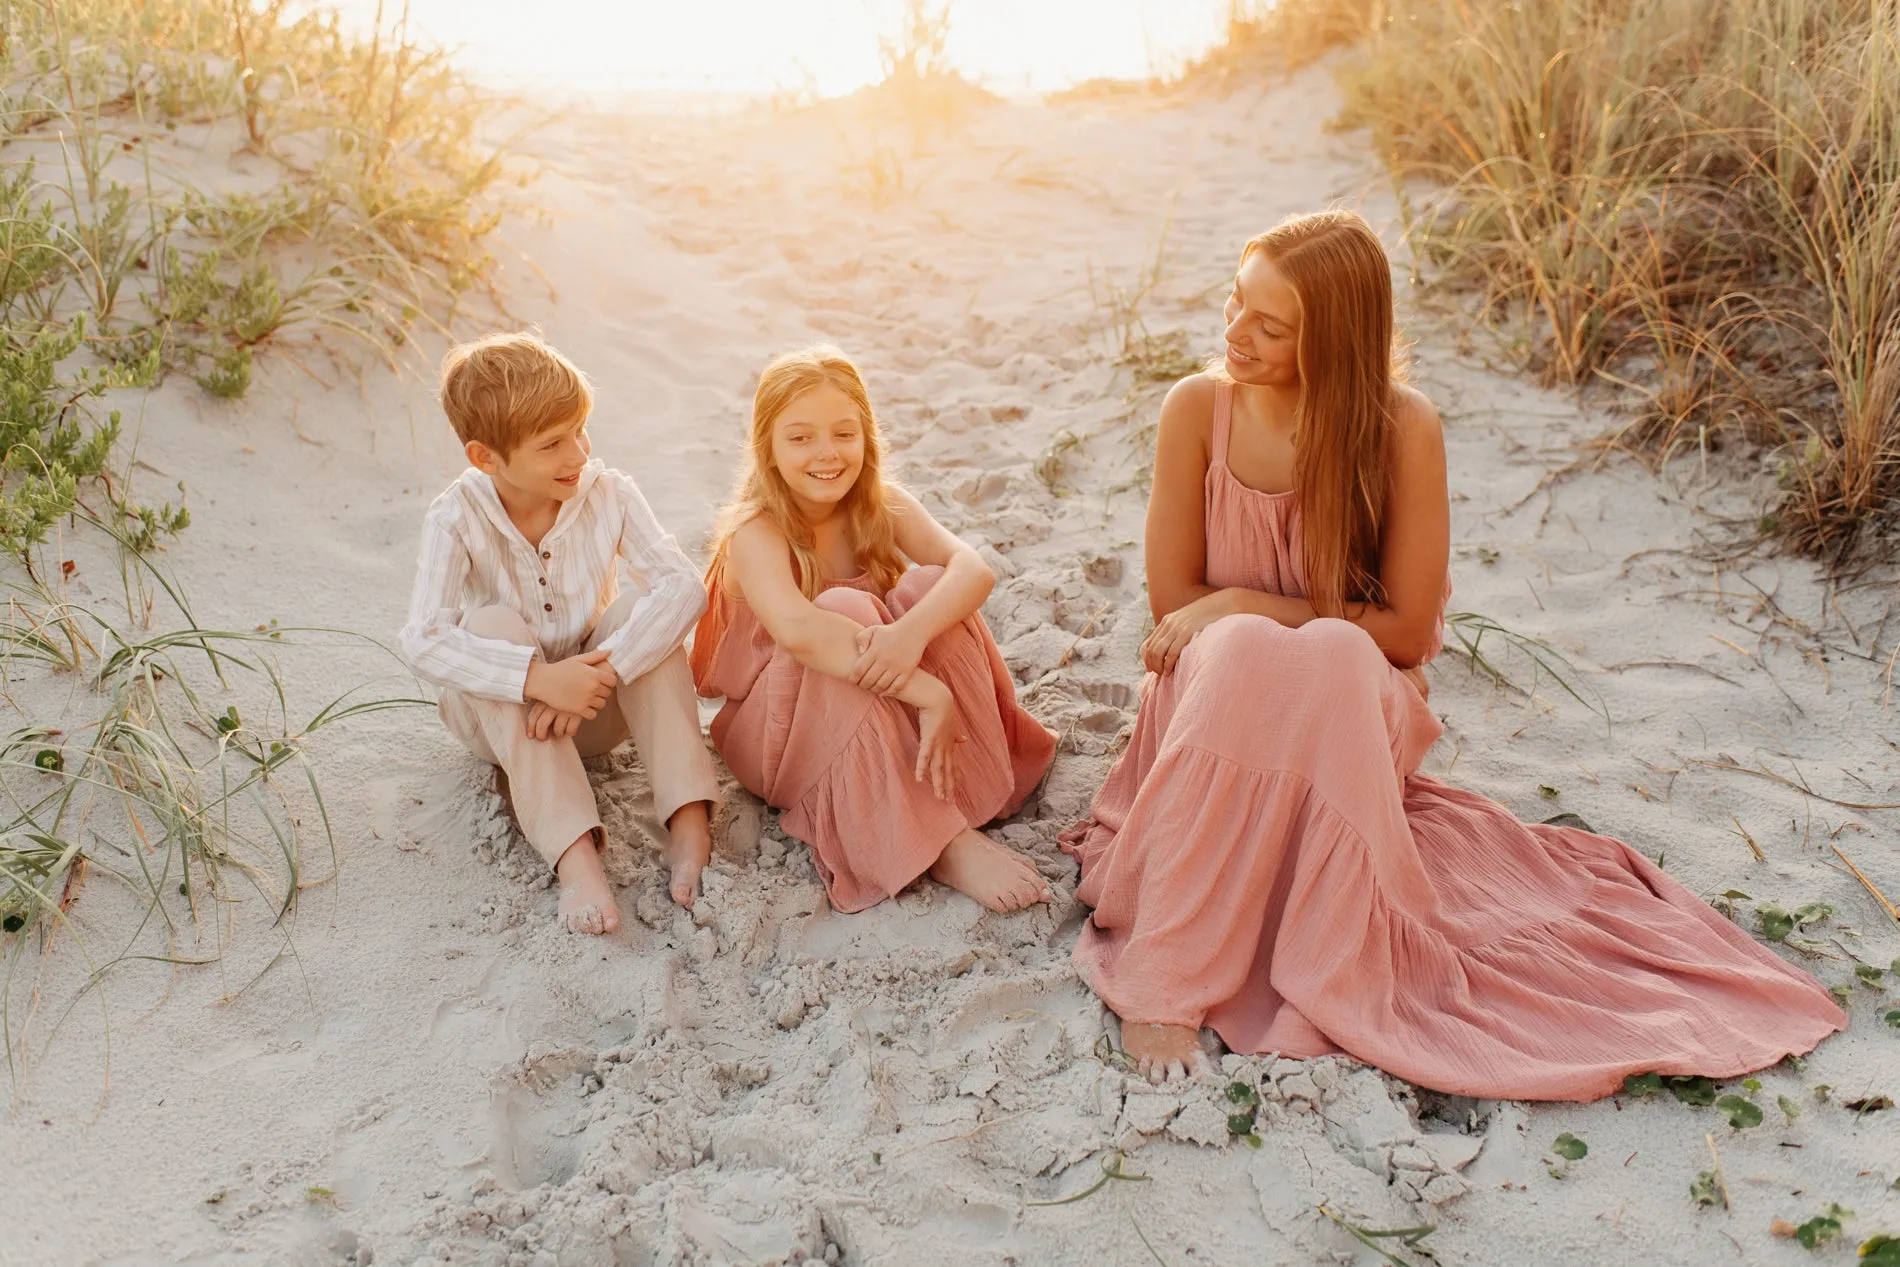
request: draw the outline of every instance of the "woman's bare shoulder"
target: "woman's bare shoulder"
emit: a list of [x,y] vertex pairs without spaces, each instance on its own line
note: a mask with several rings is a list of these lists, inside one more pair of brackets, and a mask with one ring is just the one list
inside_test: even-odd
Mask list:
[[1215,400],[1219,380],[1210,373],[1202,372],[1179,379],[1170,389],[1162,404],[1159,422],[1162,435],[1174,439],[1196,438],[1204,442],[1210,434]]
[[1399,447],[1402,452],[1443,452],[1442,422],[1438,410],[1424,393],[1410,384],[1394,384],[1393,420],[1397,434]]

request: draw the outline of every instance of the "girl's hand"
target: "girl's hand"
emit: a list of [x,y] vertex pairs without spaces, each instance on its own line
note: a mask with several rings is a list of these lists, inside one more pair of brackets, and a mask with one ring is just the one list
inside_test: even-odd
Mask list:
[[868,691],[887,696],[902,690],[916,671],[927,645],[900,624],[866,626],[857,634],[856,643],[859,655],[849,680]]
[[963,738],[952,695],[945,686],[939,698],[919,707],[920,737],[914,777],[920,781],[928,775],[933,791],[940,799],[949,800],[954,793],[956,748]]
[[562,711],[538,700],[529,708],[526,720],[526,729],[529,737],[542,741],[564,738],[571,738],[577,733],[583,719],[577,714]]
[[1209,624],[1232,611],[1223,591],[1217,591],[1195,600],[1163,617],[1142,645],[1141,658],[1145,669],[1158,674],[1168,674],[1193,637]]

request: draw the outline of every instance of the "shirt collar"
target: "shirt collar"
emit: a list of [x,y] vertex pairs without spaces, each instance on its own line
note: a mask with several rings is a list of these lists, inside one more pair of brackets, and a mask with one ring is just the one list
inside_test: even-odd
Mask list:
[[[508,514],[490,476],[472,466],[463,474],[462,481],[470,491],[472,498],[498,530],[520,542],[526,548],[533,549]],[[590,491],[605,469],[601,459],[591,459],[582,470],[575,495],[561,504],[556,520],[542,540],[542,549],[561,535],[581,515]]]

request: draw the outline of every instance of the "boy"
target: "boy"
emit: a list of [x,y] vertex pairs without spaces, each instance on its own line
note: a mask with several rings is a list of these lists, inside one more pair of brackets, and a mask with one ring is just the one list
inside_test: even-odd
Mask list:
[[[570,931],[610,935],[620,926],[617,903],[601,862],[604,833],[581,758],[610,751],[631,732],[671,838],[664,852],[673,900],[691,907],[710,853],[710,808],[719,790],[701,734],[694,689],[682,642],[705,608],[705,592],[694,567],[657,523],[632,478],[590,459],[591,386],[575,365],[531,334],[498,334],[453,347],[443,361],[439,398],[472,466],[432,503],[425,520],[417,578],[399,649],[414,673],[440,687],[439,712],[446,727],[474,754],[502,769],[523,834],[559,875],[559,916]],[[636,587],[617,596],[616,558],[627,561]]]

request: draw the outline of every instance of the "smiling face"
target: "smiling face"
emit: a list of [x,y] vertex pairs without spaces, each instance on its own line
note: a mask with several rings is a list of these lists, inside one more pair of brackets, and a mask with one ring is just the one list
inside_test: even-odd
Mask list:
[[1254,250],[1241,265],[1224,309],[1227,323],[1225,369],[1236,382],[1257,386],[1296,387],[1300,382],[1298,352],[1302,308],[1297,292],[1261,250]]
[[588,434],[586,418],[545,429],[526,440],[504,458],[477,441],[467,445],[470,462],[490,475],[497,486],[514,501],[530,503],[547,500],[564,502],[577,494],[580,475],[591,454],[591,439]]
[[826,518],[847,498],[863,467],[865,455],[865,425],[859,408],[844,391],[827,381],[800,393],[782,410],[772,426],[771,461],[802,512],[813,520]]

